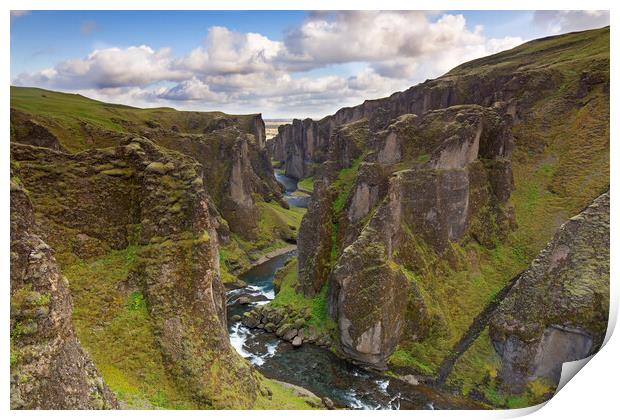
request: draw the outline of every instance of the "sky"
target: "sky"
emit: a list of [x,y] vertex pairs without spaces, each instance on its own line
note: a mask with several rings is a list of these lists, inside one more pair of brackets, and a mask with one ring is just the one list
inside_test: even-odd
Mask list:
[[206,111],[218,110],[230,113],[262,113],[264,118],[319,118],[333,113],[342,107],[355,105],[367,99],[383,97],[444,73],[463,62],[511,48],[535,38],[609,25],[609,11],[367,11],[363,12],[245,11],[11,11],[11,84],[21,86],[32,86],[81,94],[99,100],[142,107],[170,106],[177,109]]

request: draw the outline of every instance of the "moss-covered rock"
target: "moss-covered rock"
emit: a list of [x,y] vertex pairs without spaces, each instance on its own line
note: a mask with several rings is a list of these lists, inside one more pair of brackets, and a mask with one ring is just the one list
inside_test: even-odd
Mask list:
[[83,349],[75,333],[71,317],[72,301],[67,281],[62,275],[51,248],[34,232],[34,210],[26,192],[20,184],[11,181],[11,313],[10,325],[11,373],[11,409],[105,409],[118,408],[118,403],[89,356]]
[[559,229],[554,238],[525,271],[500,306],[490,325],[490,335],[495,348],[501,357],[501,367],[498,374],[498,381],[502,390],[509,394],[522,394],[529,382],[538,380],[557,385],[560,378],[562,363],[584,358],[593,354],[600,348],[606,334],[609,310],[609,192],[598,198],[580,214],[570,219]]
[[[40,216],[39,231],[53,244],[65,270],[82,262],[74,250],[82,250],[86,235],[102,244],[102,249],[88,252],[93,259],[110,249],[122,250],[130,246],[136,247],[135,259],[123,277],[116,280],[116,287],[129,293],[137,290],[143,295],[154,340],[141,351],[146,363],[163,364],[165,375],[170,376],[176,394],[193,407],[250,408],[256,397],[256,385],[251,367],[233,351],[229,343],[226,326],[224,289],[219,277],[218,241],[214,221],[209,212],[209,200],[203,187],[193,181],[202,177],[202,167],[189,157],[162,148],[143,138],[127,138],[116,148],[90,150],[72,155],[15,143],[11,145],[13,161],[19,162],[19,174],[34,204],[35,212]],[[100,305],[109,305],[109,312],[115,313],[113,296],[102,295]],[[89,287],[75,287],[76,302],[89,303],[78,294],[89,293]],[[132,175],[120,177],[106,174],[111,168],[122,168]],[[94,344],[98,346],[118,346],[115,336],[101,336],[111,339]],[[107,369],[103,375],[123,375],[122,370],[130,365],[118,365],[116,370]],[[116,320],[103,317],[104,328]],[[78,311],[89,311],[88,307],[76,307]],[[86,322],[80,325],[89,328],[95,327]],[[157,353],[161,360],[150,360]],[[122,384],[115,377],[114,384]]]

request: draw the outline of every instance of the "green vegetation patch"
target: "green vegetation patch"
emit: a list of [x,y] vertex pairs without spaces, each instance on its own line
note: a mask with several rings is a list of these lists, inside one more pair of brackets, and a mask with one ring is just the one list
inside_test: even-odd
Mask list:
[[298,189],[310,193],[314,191],[314,177],[308,177],[300,180],[297,185]]
[[79,261],[63,269],[63,274],[68,278],[73,300],[73,319],[77,334],[83,347],[88,351],[107,384],[121,402],[129,408],[194,408],[190,398],[180,395],[165,371],[161,353],[158,348],[144,297],[140,291],[134,289],[127,283],[129,270],[136,260],[137,247],[131,246],[124,250],[114,251],[104,257],[89,261]]
[[[337,179],[330,186],[337,194],[333,204],[334,215],[337,216],[341,213],[344,208],[345,204],[358,172],[363,156],[361,156],[355,160],[349,168],[345,168],[339,171]],[[337,218],[333,219],[337,221]]]
[[327,312],[327,296],[328,286],[326,283],[320,292],[311,298],[306,298],[300,290],[298,293],[299,286],[297,274],[297,258],[294,257],[282,268],[276,274],[277,279],[280,289],[273,301],[269,304],[275,307],[288,307],[297,310],[309,310],[311,317],[306,324],[314,329],[318,334],[335,332],[336,325]]
[[270,396],[259,394],[255,403],[253,409],[268,410],[299,410],[316,409],[322,406],[320,401],[317,397],[307,396],[298,391],[293,387],[287,386],[280,382],[266,378],[261,375],[261,386],[263,389],[267,388],[271,392]]

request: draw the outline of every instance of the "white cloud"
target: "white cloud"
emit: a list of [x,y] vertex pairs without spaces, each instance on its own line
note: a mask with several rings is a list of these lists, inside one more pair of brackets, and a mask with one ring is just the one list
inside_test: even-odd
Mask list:
[[211,102],[215,102],[226,99],[224,96],[211,91],[209,85],[194,77],[192,79],[183,81],[173,87],[165,89],[157,94],[158,98],[185,101],[194,101],[198,100]]
[[[369,62],[379,74],[389,77],[408,79],[421,79],[438,75],[465,60],[475,58],[495,52],[497,44],[509,48],[523,42],[520,38],[514,38],[499,40],[484,38],[481,26],[471,30],[467,28],[465,18],[461,15],[444,14],[434,21],[430,20],[432,13],[419,11],[348,11],[346,12],[325,12],[311,15],[302,25],[290,31],[285,40],[287,56],[281,58],[294,65],[307,68],[319,67],[326,64],[358,61]],[[423,63],[440,57],[439,65],[431,67]],[[430,69],[424,74],[416,74],[421,69]]]
[[585,10],[575,10],[553,11],[546,10],[542,11],[536,11],[534,15],[534,21],[536,25],[553,34],[577,31],[602,27],[608,25],[610,21],[609,11]]
[[246,33],[234,32],[225,27],[215,26],[209,29],[203,46],[195,49],[187,56],[179,60],[175,64],[177,68],[189,70],[201,74],[245,74],[268,70],[271,68],[274,59],[283,47],[282,43],[273,41],[262,35],[255,33]]
[[165,48],[156,51],[145,45],[128,47],[124,49],[116,48],[96,49],[85,58],[67,60],[51,68],[44,69],[37,72],[18,75],[14,83],[20,85],[31,85],[65,89],[73,87],[77,89],[92,88],[105,88],[131,86],[142,86],[163,80],[180,80],[190,77],[189,73],[173,69],[171,65],[170,50]]
[[[462,62],[512,47],[522,42],[520,38],[489,39],[484,36],[482,27],[468,28],[463,15],[441,15],[424,12],[368,12],[313,12],[298,26],[287,33],[283,41],[276,41],[257,33],[241,33],[219,26],[210,27],[202,44],[184,56],[174,57],[169,49],[156,50],[144,45],[121,48],[101,48],[82,58],[67,60],[47,69],[18,75],[12,82],[18,85],[31,85],[79,92],[103,100],[146,106],[170,105],[196,109],[219,109],[230,112],[260,112],[274,116],[322,116],[344,106],[354,105],[366,99],[385,96],[431,77],[436,77]],[[304,71],[344,63],[355,63],[357,74],[345,74],[341,71],[330,75],[318,77]]]

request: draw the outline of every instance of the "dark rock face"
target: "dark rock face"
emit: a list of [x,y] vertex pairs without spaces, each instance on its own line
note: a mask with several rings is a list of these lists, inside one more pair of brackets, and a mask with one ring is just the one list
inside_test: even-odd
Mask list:
[[376,163],[366,162],[362,162],[359,168],[358,174],[351,190],[351,195],[346,212],[346,217],[341,217],[342,229],[344,233],[342,248],[345,248],[352,243],[359,234],[362,227],[363,222],[373,209],[375,209],[381,199],[386,196],[388,181],[388,177],[382,165]]
[[[423,117],[408,114],[400,117],[374,136],[370,135],[365,122],[355,123],[355,136],[352,124],[338,130],[332,138],[329,160],[323,165],[307,215],[303,219],[298,242],[298,277],[305,296],[314,296],[329,282],[329,313],[338,321],[341,349],[346,356],[376,367],[385,367],[386,361],[402,337],[422,337],[426,331],[424,302],[414,284],[408,279],[403,267],[413,271],[423,257],[414,244],[422,243],[438,254],[447,253],[450,241],[457,241],[469,234],[483,241],[488,237],[500,237],[510,231],[510,214],[504,209],[512,187],[510,117],[495,109],[476,106],[458,106],[426,113]],[[340,190],[343,182],[339,172],[363,156],[349,190]],[[336,196],[345,201],[342,209],[337,209]],[[498,165],[504,169],[499,174],[494,170]]]
[[[12,144],[12,159],[19,163],[19,176],[32,198],[35,209],[42,217],[39,227],[43,235],[61,251],[74,248],[74,237],[84,244],[84,234],[112,249],[124,249],[132,242],[139,247],[136,263],[127,281],[140,288],[146,299],[149,313],[166,367],[181,389],[192,395],[200,407],[250,407],[256,395],[256,385],[251,367],[241,360],[230,346],[226,329],[225,291],[219,277],[218,241],[203,182],[202,167],[186,155],[164,150],[145,138],[129,138],[115,148],[95,149],[72,155],[19,144]],[[220,399],[227,387],[236,387],[243,396],[234,401]]]
[[45,127],[30,119],[28,115],[11,108],[11,122],[12,126],[11,135],[11,141],[43,147],[47,147],[51,149],[60,151],[64,150],[57,137],[53,134]]
[[253,173],[249,158],[248,143],[246,138],[240,137],[236,142],[234,148],[235,152],[232,157],[232,165],[230,169],[226,194],[223,196],[220,207],[229,224],[235,232],[250,232],[255,228],[258,221],[258,214],[252,194],[253,190],[251,182]]
[[257,114],[252,116],[251,129],[252,133],[254,136],[259,149],[264,149],[266,145],[265,123],[264,122],[261,114]]
[[318,293],[326,282],[330,267],[333,228],[332,221],[332,201],[330,193],[325,181],[321,180],[315,183],[315,191],[312,199],[309,204],[308,211],[309,216],[303,218],[299,231],[298,238],[298,276],[300,284],[306,297],[311,297]]
[[82,348],[74,332],[71,316],[72,308],[71,297],[66,280],[61,274],[51,249],[34,231],[34,212],[30,201],[22,186],[12,180],[11,185],[11,391],[11,409],[105,409],[118,408],[118,404],[89,357]]
[[580,214],[572,218],[561,227],[553,239],[521,276],[492,319],[490,326],[490,333],[495,348],[503,360],[499,377],[505,390],[510,393],[520,393],[530,381],[543,380],[556,385],[560,378],[562,363],[582,359],[595,353],[602,344],[606,333],[609,308],[609,192],[598,198]]
[[320,136],[318,124],[311,119],[299,120],[295,119],[292,124],[283,125],[278,128],[278,135],[271,141],[273,150],[278,150],[278,155],[273,159],[281,158],[284,162],[285,175],[296,179],[300,179],[312,172],[313,168],[312,166],[313,162],[321,162],[321,151],[325,149],[328,137]]
[[394,350],[400,338],[405,321],[405,315],[409,285],[405,276],[401,271],[390,264],[384,244],[378,241],[379,232],[372,228],[364,230],[358,239],[343,252],[330,276],[329,306],[330,314],[337,320],[341,349],[346,356],[366,364],[379,368],[385,368],[387,358]]

